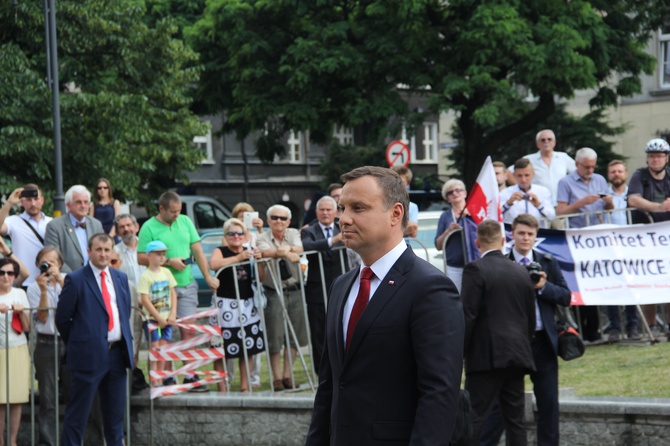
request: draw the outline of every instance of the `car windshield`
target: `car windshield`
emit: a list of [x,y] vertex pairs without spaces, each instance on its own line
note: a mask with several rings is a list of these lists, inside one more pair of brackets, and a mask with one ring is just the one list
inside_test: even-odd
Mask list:
[[418,233],[416,239],[423,243],[426,247],[430,247],[434,246],[434,241],[438,223],[438,218],[428,218],[424,219],[419,219],[419,228]]

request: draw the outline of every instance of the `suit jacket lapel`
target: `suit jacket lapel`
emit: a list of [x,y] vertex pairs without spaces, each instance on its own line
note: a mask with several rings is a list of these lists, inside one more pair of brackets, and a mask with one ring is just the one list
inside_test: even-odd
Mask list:
[[344,275],[344,279],[336,282],[337,286],[333,286],[331,296],[329,297],[332,303],[332,307],[335,311],[335,325],[337,353],[338,354],[339,364],[343,364],[345,358],[343,320],[343,314],[346,301],[354,282],[358,277],[358,270],[353,270],[347,273],[352,277],[347,278]]
[[94,273],[89,263],[84,268],[84,273],[86,277],[86,282],[99,304],[101,305],[106,315],[106,307],[104,301],[102,297],[101,290]]
[[84,256],[82,252],[80,244],[74,227],[72,224],[69,214],[66,214],[65,219],[65,230],[75,248],[82,258],[83,260]]

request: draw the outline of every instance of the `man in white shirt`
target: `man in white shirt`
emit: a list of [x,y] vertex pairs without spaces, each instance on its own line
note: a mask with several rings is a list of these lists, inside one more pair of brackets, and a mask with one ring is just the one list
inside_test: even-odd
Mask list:
[[527,158],[522,158],[516,161],[513,174],[516,180],[517,184],[509,187],[500,192],[500,200],[504,222],[511,224],[518,215],[525,214],[531,214],[546,228],[550,227],[550,222],[555,216],[555,211],[552,202],[551,192],[546,187],[533,183],[535,176],[534,168]]
[[557,194],[558,182],[565,176],[576,170],[575,161],[567,153],[554,151],[556,143],[556,137],[552,130],[546,129],[539,132],[536,136],[536,145],[540,151],[534,154],[526,155],[525,158],[529,159],[536,173],[533,183],[548,188],[552,195],[552,204],[556,207],[557,201]]
[[[44,246],[44,238],[47,225],[52,219],[42,212],[44,201],[41,189],[36,184],[27,184],[23,187],[14,190],[0,210],[0,235],[9,237],[12,241],[12,249],[17,258],[30,270],[30,276],[22,283],[26,287],[35,282],[35,278],[40,274],[35,262],[37,254]],[[20,203],[25,211],[19,215],[8,216],[12,207]]]

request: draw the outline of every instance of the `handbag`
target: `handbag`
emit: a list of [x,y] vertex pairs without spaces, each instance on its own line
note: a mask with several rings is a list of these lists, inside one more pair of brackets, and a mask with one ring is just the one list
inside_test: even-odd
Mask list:
[[278,266],[281,280],[284,281],[289,279],[294,276],[293,275],[292,271],[289,264],[287,260],[283,259],[282,259],[278,261]]
[[563,308],[559,307],[559,319],[556,324],[556,326],[558,333],[558,354],[563,360],[568,361],[578,358],[584,355],[585,350],[585,346],[583,341],[576,329],[567,321]]

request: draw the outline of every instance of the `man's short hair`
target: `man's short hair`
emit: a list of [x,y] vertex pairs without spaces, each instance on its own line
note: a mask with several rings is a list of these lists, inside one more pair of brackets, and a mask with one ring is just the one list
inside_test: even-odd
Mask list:
[[327,194],[331,196],[331,192],[336,189],[340,189],[344,186],[340,183],[332,183],[328,186],[327,190]]
[[464,182],[459,179],[458,179],[453,178],[449,180],[442,186],[441,193],[442,196],[445,201],[447,200],[447,191],[451,188],[456,185],[459,186],[465,190],[466,188]]
[[596,160],[597,158],[597,153],[592,148],[584,147],[577,151],[575,157],[575,161],[590,160]]
[[394,166],[390,168],[396,172],[399,176],[404,177],[407,179],[408,183],[411,183],[413,176],[412,172],[408,167],[404,166]]
[[542,129],[544,130],[540,130],[536,135],[536,139],[535,137],[536,142],[540,140],[541,134],[545,132],[550,132],[553,139],[556,140],[556,137],[553,131],[554,130],[548,129]]
[[94,241],[98,241],[102,243],[106,243],[111,242],[112,245],[114,245],[114,241],[113,238],[106,233],[97,233],[93,235],[89,238],[88,244],[88,248],[91,249]]
[[89,190],[85,186],[81,185],[74,185],[66,191],[64,199],[66,204],[72,203],[74,193],[85,194],[90,202],[91,198],[91,194]]
[[387,210],[396,203],[401,203],[404,213],[401,226],[406,230],[409,219],[409,194],[404,183],[398,174],[391,169],[375,166],[362,166],[342,175],[341,179],[343,183],[366,176],[372,176],[376,181],[382,192],[385,210]]
[[538,221],[533,215],[529,214],[520,214],[513,220],[512,225],[512,231],[514,231],[519,224],[527,226],[533,228],[537,232],[540,226]]
[[42,262],[43,257],[52,252],[56,254],[59,264],[59,270],[64,264],[64,260],[62,254],[59,249],[53,246],[46,246],[40,250],[37,254],[35,260],[35,265],[39,267]]
[[497,167],[499,167],[503,169],[503,171],[507,170],[506,164],[501,161],[495,161],[492,163],[494,168]]
[[336,200],[328,195],[322,197],[317,201],[316,206],[317,211],[321,202],[326,201],[330,201],[331,203],[334,207],[336,210],[338,205]]
[[502,233],[501,224],[497,221],[488,219],[481,222],[477,227],[477,238],[481,245],[489,246],[494,245],[501,242],[502,238]]
[[127,218],[131,219],[134,224],[138,223],[137,219],[133,214],[127,213],[122,213],[115,217],[114,221],[115,227],[119,228],[118,227],[119,221]]
[[166,210],[170,207],[170,204],[175,203],[181,203],[181,197],[176,193],[171,191],[167,191],[162,194],[159,198],[159,206]]
[[614,159],[608,163],[608,168],[615,165],[623,165],[625,170],[627,170],[627,166],[625,162],[622,160],[618,159]]
[[528,167],[529,165],[532,169],[532,165],[529,159],[525,158],[521,158],[516,161],[515,160],[514,167],[515,171],[518,169],[524,169]]
[[291,210],[287,207],[283,205],[279,204],[276,204],[267,209],[266,213],[266,217],[269,219],[270,218],[272,213],[276,210],[280,210],[285,212],[290,220],[291,220],[292,216]]

